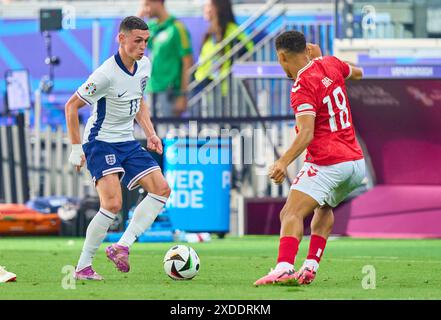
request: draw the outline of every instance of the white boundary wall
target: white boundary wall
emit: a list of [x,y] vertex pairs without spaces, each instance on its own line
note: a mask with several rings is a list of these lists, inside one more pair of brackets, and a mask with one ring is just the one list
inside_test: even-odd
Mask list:
[[357,54],[367,54],[371,57],[376,58],[395,58],[402,57],[425,58],[441,58],[441,39],[334,39],[334,55],[342,59],[357,63]]

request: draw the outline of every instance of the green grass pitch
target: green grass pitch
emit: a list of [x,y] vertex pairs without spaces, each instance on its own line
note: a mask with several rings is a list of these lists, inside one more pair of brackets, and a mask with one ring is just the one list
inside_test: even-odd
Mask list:
[[[274,285],[254,288],[253,282],[273,268],[277,252],[278,236],[247,236],[242,238],[228,237],[224,239],[215,239],[210,242],[191,244],[200,256],[201,268],[197,277],[190,281],[175,281],[167,277],[163,271],[162,260],[165,253],[173,243],[137,243],[133,246],[130,257],[132,270],[126,274],[119,273],[105,257],[104,250],[107,244],[102,245],[95,259],[94,268],[106,279],[101,282],[77,281],[74,289],[63,289],[63,265],[75,265],[84,239],[40,237],[30,238],[0,238],[0,265],[17,274],[17,282],[0,284],[0,300],[9,299],[127,299],[196,300],[203,299],[224,300],[287,299],[291,300],[308,299],[441,299],[441,240],[396,240],[339,238],[329,241],[316,280],[309,286],[286,286]],[[371,265],[375,270],[375,289],[362,289],[363,278],[374,274],[363,273],[363,266]],[[298,269],[306,254],[309,241],[305,238],[301,245],[296,264]]]

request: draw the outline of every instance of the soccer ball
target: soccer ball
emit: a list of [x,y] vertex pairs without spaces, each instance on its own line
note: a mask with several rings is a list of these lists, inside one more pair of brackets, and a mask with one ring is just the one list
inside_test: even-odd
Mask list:
[[168,250],[165,256],[163,261],[164,265],[164,269],[167,275],[171,278],[175,280],[190,280],[196,276],[200,268],[200,260],[197,254],[193,248],[183,245],[176,245]]

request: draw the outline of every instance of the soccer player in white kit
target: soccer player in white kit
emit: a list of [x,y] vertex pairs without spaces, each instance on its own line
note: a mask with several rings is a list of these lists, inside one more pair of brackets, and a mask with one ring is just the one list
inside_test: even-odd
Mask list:
[[[100,280],[104,279],[92,267],[93,258],[115,217],[121,209],[122,199],[120,179],[130,191],[140,186],[149,193],[136,208],[130,223],[119,242],[106,248],[106,255],[121,272],[128,272],[130,268],[128,259],[130,246],[135,242],[136,238],[149,228],[164,206],[170,194],[170,189],[158,165],[147,150],[141,147],[140,143],[133,138],[134,120],[141,126],[147,137],[147,149],[162,154],[161,140],[157,137],[150,118],[149,108],[143,99],[143,93],[151,72],[151,63],[144,53],[149,37],[148,25],[138,17],[130,16],[121,21],[118,37],[119,45],[118,53],[106,60],[88,79],[67,102],[65,109],[69,137],[72,144],[72,151],[68,161],[79,171],[85,163],[93,178],[100,200],[100,209],[88,226],[84,245],[76,269],[75,278],[79,280]],[[81,144],[79,128],[78,109],[87,104],[94,106],[93,113],[88,120]]]

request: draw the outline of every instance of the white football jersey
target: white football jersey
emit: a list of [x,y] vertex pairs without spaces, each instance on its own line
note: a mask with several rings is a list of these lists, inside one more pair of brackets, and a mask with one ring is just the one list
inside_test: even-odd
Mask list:
[[151,75],[151,61],[145,56],[140,60],[135,62],[134,72],[132,74],[124,65],[118,53],[105,61],[100,67],[96,69],[84,84],[80,86],[76,93],[79,98],[89,105],[94,105],[93,112],[87,122],[83,138],[83,143],[98,140],[112,143],[115,142],[122,142],[134,140],[133,132],[134,130],[134,119],[136,114],[140,108],[140,103],[147,82]]

